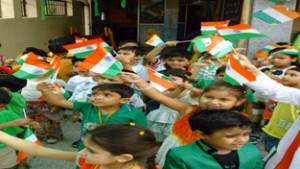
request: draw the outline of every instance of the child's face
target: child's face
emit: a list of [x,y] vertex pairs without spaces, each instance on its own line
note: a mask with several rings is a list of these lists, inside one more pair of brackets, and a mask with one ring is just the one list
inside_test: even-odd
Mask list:
[[123,103],[121,96],[118,93],[110,91],[111,90],[93,90],[90,99],[91,104],[95,106],[96,107],[112,107]]
[[103,149],[94,143],[90,140],[90,136],[85,136],[84,138],[83,136],[83,141],[85,148],[79,152],[80,157],[84,158],[87,164],[94,164],[107,165],[114,163],[115,163],[115,156],[113,155],[109,152]]
[[288,67],[291,66],[291,63],[296,61],[298,59],[296,58],[291,58],[290,56],[283,54],[278,53],[274,53],[270,60],[271,63],[274,67],[278,69],[282,68],[283,69]]
[[176,57],[171,57],[164,59],[165,63],[171,68],[176,69],[182,69],[189,65],[190,63],[188,59],[181,57],[180,57],[174,56]]
[[90,78],[91,76],[92,78],[95,82],[99,82],[97,81],[103,76],[101,74],[93,72],[90,71],[89,74]]
[[240,149],[243,145],[249,141],[249,136],[251,129],[249,125],[249,127],[243,128],[237,127],[229,128],[218,130],[209,135],[207,135],[203,134],[203,135],[199,137],[206,143],[217,150],[217,154],[226,154],[231,152],[231,151]]
[[243,99],[239,99],[231,92],[230,91],[223,88],[219,90],[211,90],[206,92],[201,95],[200,102],[200,107],[203,109],[224,109],[229,110],[233,108],[241,105],[241,104],[246,101]]
[[86,76],[88,76],[89,72],[86,70],[78,68],[78,65],[82,63],[82,61],[79,61],[75,62],[75,63],[73,67],[73,71],[79,75]]
[[136,56],[134,52],[127,50],[119,50],[118,53],[119,57],[125,57],[131,61],[132,62],[136,62],[134,61],[140,59],[140,56]]
[[300,72],[293,70],[288,70],[284,73],[286,74],[282,77],[282,84],[287,86],[296,87],[300,86]]
[[225,72],[221,72],[216,75],[216,79],[219,81],[224,81],[224,76]]
[[270,65],[269,59],[267,58],[255,58],[253,59],[253,63],[256,67],[260,68],[258,67],[266,66]]

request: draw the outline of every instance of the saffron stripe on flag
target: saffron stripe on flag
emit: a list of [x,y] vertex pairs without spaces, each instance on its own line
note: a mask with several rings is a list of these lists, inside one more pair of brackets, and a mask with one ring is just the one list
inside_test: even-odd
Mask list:
[[166,76],[151,69],[148,69],[148,73],[149,79],[151,83],[154,87],[160,91],[163,91],[167,89],[171,88],[175,86],[172,82],[168,80],[170,78],[166,78]]

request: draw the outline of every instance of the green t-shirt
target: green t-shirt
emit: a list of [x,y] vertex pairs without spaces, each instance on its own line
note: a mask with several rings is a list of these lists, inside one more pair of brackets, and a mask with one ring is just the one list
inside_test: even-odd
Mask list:
[[[105,124],[120,123],[126,123],[133,122],[138,125],[142,126],[147,127],[147,123],[146,118],[143,112],[139,109],[133,108],[131,107],[127,104],[122,104],[119,110],[113,114],[108,118],[108,114],[101,114],[101,118],[103,119],[103,123]],[[87,102],[72,102],[74,103],[73,110],[77,112],[81,112],[83,114],[81,130],[81,134],[84,134],[87,130],[91,130],[100,125],[100,120],[98,116],[98,108],[92,105],[91,103]]]
[[26,105],[26,101],[24,96],[17,92],[9,92],[9,93],[11,97],[11,98],[10,102],[6,105],[6,109],[16,113],[18,116],[23,117],[23,109],[25,109]]
[[[200,88],[203,89],[209,85],[217,81],[218,80],[206,79],[199,76],[198,77],[198,81],[194,82],[191,82],[192,85]],[[254,102],[256,101],[252,91],[248,88],[247,89],[245,96],[248,102]]]
[[[20,119],[20,117],[15,113],[9,110],[2,110],[4,111],[0,111],[0,124],[3,123],[9,122],[17,119]],[[19,127],[8,127],[6,128],[0,129],[4,132],[10,135],[15,136],[16,136],[16,134],[21,132],[24,130]],[[3,148],[7,146],[1,143],[0,144],[0,148]]]

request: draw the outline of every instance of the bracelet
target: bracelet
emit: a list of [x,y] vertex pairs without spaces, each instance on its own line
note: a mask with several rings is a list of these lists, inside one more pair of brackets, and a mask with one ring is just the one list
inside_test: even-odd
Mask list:
[[139,88],[135,86],[136,89],[142,91],[150,90],[150,89],[154,87],[150,84],[148,86],[143,88]]

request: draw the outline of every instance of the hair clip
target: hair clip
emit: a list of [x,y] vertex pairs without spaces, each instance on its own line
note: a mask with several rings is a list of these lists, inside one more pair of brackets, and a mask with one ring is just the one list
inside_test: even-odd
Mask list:
[[128,124],[131,126],[135,126],[135,123],[131,122]]
[[138,135],[143,136],[145,134],[145,130],[144,132],[143,130],[139,132]]

